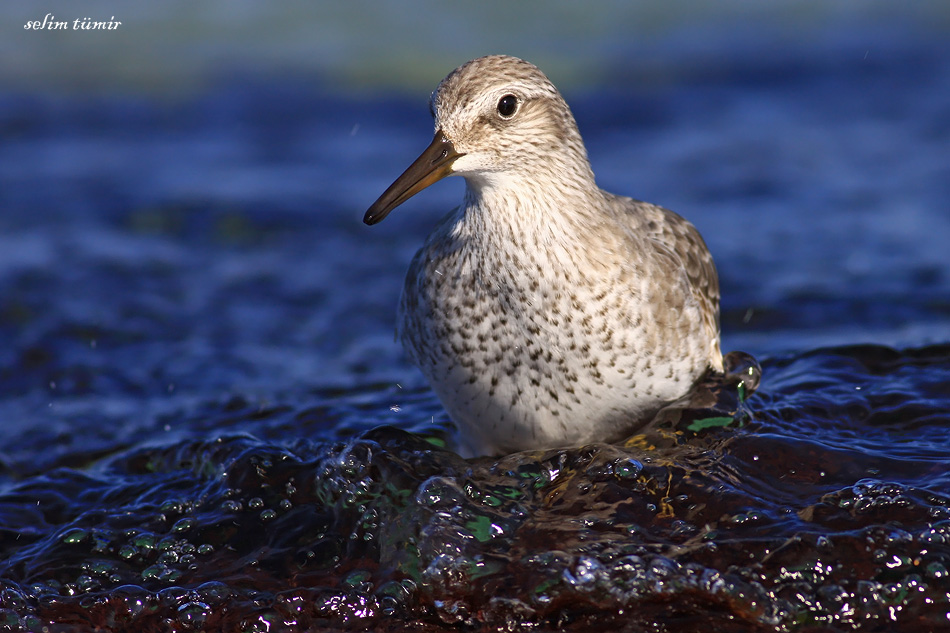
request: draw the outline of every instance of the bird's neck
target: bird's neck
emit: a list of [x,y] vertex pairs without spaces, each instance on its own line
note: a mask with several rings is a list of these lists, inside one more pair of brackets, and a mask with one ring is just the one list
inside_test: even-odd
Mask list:
[[467,176],[462,222],[482,236],[505,234],[519,241],[533,237],[546,242],[551,240],[575,242],[579,232],[597,223],[604,204],[604,195],[596,185],[592,171],[586,165],[582,168],[552,172],[550,176],[534,171],[531,175],[514,173]]

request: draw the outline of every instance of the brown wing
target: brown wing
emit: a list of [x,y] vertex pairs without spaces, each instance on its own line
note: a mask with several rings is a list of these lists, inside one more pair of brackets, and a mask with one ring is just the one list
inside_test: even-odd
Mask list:
[[697,229],[689,222],[674,212],[658,206],[628,198],[615,197],[616,204],[623,207],[632,229],[642,236],[665,245],[669,251],[678,257],[684,270],[692,291],[702,306],[704,313],[712,315],[712,320],[709,324],[718,339],[719,332],[719,313],[720,291],[717,271],[712,257],[703,239]]

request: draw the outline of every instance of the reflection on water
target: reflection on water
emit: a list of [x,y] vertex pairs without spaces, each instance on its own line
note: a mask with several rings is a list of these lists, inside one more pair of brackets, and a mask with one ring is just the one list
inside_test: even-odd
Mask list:
[[[453,432],[436,400],[393,343],[394,310],[405,267],[438,214],[459,200],[458,183],[432,189],[376,232],[362,229],[361,213],[431,135],[423,100],[340,97],[281,80],[216,88],[190,100],[159,102],[130,97],[65,98],[15,94],[0,98],[0,417],[0,627],[9,630],[393,630],[564,630],[689,631],[948,630],[950,584],[950,440],[950,273],[947,163],[950,56],[939,41],[902,39],[870,66],[845,43],[825,62],[738,56],[710,77],[643,94],[622,85],[570,96],[603,187],[665,204],[694,220],[708,240],[723,279],[725,348],[751,351],[764,366],[758,391],[713,378],[626,442],[464,461],[451,451]],[[736,372],[752,363],[736,355]]]

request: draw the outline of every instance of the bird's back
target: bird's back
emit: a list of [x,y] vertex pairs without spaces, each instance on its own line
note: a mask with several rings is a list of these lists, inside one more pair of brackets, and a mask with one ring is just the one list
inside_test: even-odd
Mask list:
[[673,266],[681,269],[696,300],[700,304],[705,323],[706,337],[710,341],[709,358],[710,367],[718,371],[722,371],[722,360],[719,342],[720,328],[720,292],[718,276],[714,261],[702,236],[693,224],[678,214],[666,208],[627,197],[605,193],[610,207],[616,211],[618,222],[629,226],[631,232],[641,236],[671,258]]

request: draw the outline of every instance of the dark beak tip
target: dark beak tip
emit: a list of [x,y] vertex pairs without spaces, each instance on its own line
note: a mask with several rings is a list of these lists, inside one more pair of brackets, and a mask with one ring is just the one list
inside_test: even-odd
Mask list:
[[391,209],[384,207],[380,207],[379,201],[376,202],[365,213],[363,219],[364,224],[372,226],[380,222],[387,217]]
[[365,213],[363,222],[368,225],[373,225],[382,221],[394,209],[420,191],[451,173],[451,165],[461,154],[457,153],[452,145],[439,129],[430,145],[380,197]]

